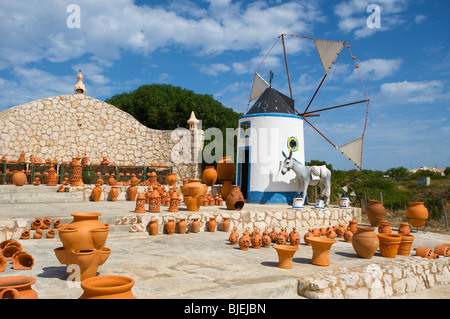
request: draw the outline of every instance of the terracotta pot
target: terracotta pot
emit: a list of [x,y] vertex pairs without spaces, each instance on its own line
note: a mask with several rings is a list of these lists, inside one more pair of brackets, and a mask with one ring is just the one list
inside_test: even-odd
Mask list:
[[209,220],[207,224],[208,226],[208,231],[211,232],[215,232],[217,224],[216,219],[215,221],[215,217],[209,217]]
[[175,222],[173,218],[169,218],[167,222],[165,224],[165,228],[168,235],[173,235],[175,230]]
[[20,238],[23,239],[29,239],[31,234],[31,231],[28,229],[24,229],[22,233]]
[[131,290],[135,283],[135,281],[131,278],[123,276],[111,275],[106,275],[102,276],[99,276],[86,279],[81,282],[81,286],[83,290],[83,294],[81,295],[79,299],[136,299]]
[[402,235],[402,239],[399,246],[397,253],[397,255],[402,255],[409,256],[410,254],[411,249],[413,241],[414,241],[414,236],[410,235]]
[[46,238],[54,238],[56,233],[56,230],[54,229],[50,229],[46,234]]
[[159,225],[158,224],[158,220],[153,218],[150,220],[149,231],[150,235],[154,236],[158,234]]
[[22,186],[26,183],[27,179],[26,174],[22,171],[15,171],[12,177],[12,181],[15,186]]
[[436,245],[434,249],[434,253],[438,255],[444,256],[445,257],[450,256],[450,247],[441,245]]
[[169,187],[172,187],[176,185],[177,178],[175,173],[168,173],[168,175],[166,179],[166,182]]
[[348,225],[347,228],[354,234],[356,232],[358,223],[356,220],[350,220]]
[[322,237],[313,237],[308,239],[312,247],[313,255],[311,261],[312,264],[322,266],[329,266],[330,264],[329,253],[332,245],[338,241],[330,238]]
[[403,222],[399,224],[398,233],[398,234],[405,235],[410,235],[410,231],[409,224],[405,222]]
[[13,255],[17,252],[22,251],[22,249],[20,246],[8,244],[2,251],[2,254],[4,258],[8,261],[12,261],[13,259]]
[[290,245],[297,246],[299,245],[300,241],[300,234],[296,229],[294,226],[293,229],[290,233],[289,236],[289,241]]
[[262,240],[262,246],[266,248],[270,246],[272,242],[271,237],[267,234],[268,235],[263,235]]
[[378,229],[378,233],[391,234],[392,232],[392,228],[391,230],[390,223],[386,220],[381,220],[379,223]]
[[145,194],[141,193],[137,195],[135,211],[133,212],[138,213],[145,213],[145,203],[146,197],[145,199]]
[[38,229],[42,227],[43,222],[41,218],[36,217],[31,224],[31,229],[34,230]]
[[6,269],[7,265],[7,261],[1,254],[0,257],[0,272],[2,272]]
[[335,231],[336,232],[336,236],[340,238],[342,238],[344,236],[345,228],[344,229],[343,225],[340,224],[340,226],[339,224]]
[[134,201],[136,200],[137,192],[137,187],[132,185],[128,189],[128,200],[130,201]]
[[187,226],[186,222],[186,218],[179,218],[179,221],[177,227],[178,225],[177,229],[178,227],[178,233],[182,234],[186,234],[185,233]]
[[374,232],[375,228],[368,226],[357,226],[357,230],[353,236],[352,241],[352,245],[357,255],[361,258],[367,259],[371,259],[377,250],[379,246],[379,240],[377,234]]
[[269,234],[270,239],[271,237],[271,241],[275,243],[277,239],[277,232],[275,228],[276,227],[273,227],[271,232]]
[[410,202],[410,205],[407,210],[406,216],[413,227],[417,227],[418,228],[424,226],[429,215],[428,212],[427,208],[424,206],[424,202]]
[[278,244],[273,246],[273,247],[277,252],[279,260],[278,261],[278,267],[286,269],[290,269],[293,268],[292,261],[295,252],[299,250],[299,246],[287,245],[280,245]]
[[240,186],[236,185],[233,185],[231,189],[231,190],[226,198],[226,205],[228,210],[240,210],[243,208],[245,200],[240,190]]
[[17,251],[12,257],[12,265],[13,269],[18,270],[30,270],[33,268],[34,264],[34,260],[32,256],[24,251],[20,250],[22,251]]
[[277,234],[276,243],[278,245],[285,245],[287,241],[287,240],[283,233],[281,233],[281,232]]
[[92,191],[92,198],[94,202],[96,202],[100,201],[101,196],[102,192],[102,190],[99,183],[97,183],[96,182],[95,187]]
[[226,200],[227,197],[231,190],[233,185],[231,180],[224,180],[223,182],[222,180],[221,193],[222,198]]
[[259,231],[260,230],[256,229],[251,237],[251,242],[252,248],[259,249],[261,247],[262,243],[262,236]]
[[191,232],[196,233],[198,233],[200,229],[200,225],[199,218],[192,218],[193,222],[191,224]]
[[34,239],[38,239],[42,238],[43,230],[41,229],[36,229],[36,230],[33,236]]
[[190,196],[194,198],[201,195],[205,195],[208,189],[209,188],[205,185],[201,184],[201,180],[199,179],[188,179],[188,183],[184,185],[180,186],[182,194],[185,196]]
[[31,285],[32,285],[36,282],[36,278],[25,276],[9,276],[5,277],[0,277],[0,299],[38,299],[38,295],[36,291],[32,289]]
[[118,196],[119,192],[118,188],[115,186],[114,185],[111,189],[109,195],[110,193],[110,200],[113,201],[117,201]]
[[352,231],[349,228],[344,234],[344,241],[346,242],[350,242],[351,244],[353,236],[354,235]]
[[414,249],[416,252],[415,256],[421,256],[419,257],[434,259],[439,258],[439,255],[434,253],[433,249],[426,247],[416,247],[418,248],[414,248]]
[[214,186],[217,180],[218,174],[214,167],[215,166],[206,166],[204,170],[203,171],[202,176],[203,182],[208,186]]
[[379,239],[379,245],[380,255],[384,257],[392,258],[396,257],[399,246],[402,239],[402,236],[398,234],[385,233],[377,234],[377,235]]
[[335,230],[332,228],[327,228],[326,237],[332,239],[333,239],[337,236]]
[[315,228],[311,229],[311,231],[315,237],[320,237],[321,235],[321,230],[318,228]]
[[369,204],[366,209],[366,213],[372,227],[377,227],[379,226],[379,222],[384,219],[385,213],[385,209],[383,205],[383,202],[379,200],[369,200]]
[[231,157],[223,157],[221,161],[217,164],[217,176],[222,183],[223,183],[224,180],[229,180],[229,181],[233,180],[235,171],[235,164],[232,160]]
[[231,233],[229,237],[229,241],[231,245],[235,245],[238,241],[239,239],[239,235],[237,231],[237,229],[238,228],[234,227],[232,232]]
[[239,242],[239,248],[242,250],[248,250],[249,246],[250,246],[251,240],[249,235],[242,235],[239,239],[238,244]]
[[311,245],[309,241],[309,238],[313,237],[317,237],[313,234],[312,229],[309,229],[307,233],[304,235],[304,239],[305,245],[311,246],[309,245]]
[[54,219],[53,222],[53,227],[57,229],[62,226],[62,223],[60,219]]
[[230,225],[230,217],[223,217],[222,226],[222,231],[227,232],[228,232]]

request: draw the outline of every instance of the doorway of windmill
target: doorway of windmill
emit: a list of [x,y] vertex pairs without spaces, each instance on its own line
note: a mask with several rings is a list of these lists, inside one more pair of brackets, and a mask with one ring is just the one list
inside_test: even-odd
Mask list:
[[240,180],[241,191],[243,195],[244,199],[247,199],[249,180],[248,181],[249,175],[249,171],[250,153],[248,149],[244,149],[244,159],[243,163],[239,164],[241,165],[241,182]]

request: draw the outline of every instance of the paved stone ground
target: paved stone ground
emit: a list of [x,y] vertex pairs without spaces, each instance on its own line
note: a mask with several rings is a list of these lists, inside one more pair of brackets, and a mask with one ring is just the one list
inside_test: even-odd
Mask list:
[[[302,243],[294,256],[292,269],[277,268],[278,258],[274,248],[251,249],[243,251],[227,242],[229,234],[222,231],[150,236],[146,233],[129,233],[130,225],[112,225],[106,244],[112,251],[110,257],[98,270],[99,275],[117,274],[133,278],[136,282],[133,288],[133,293],[137,298],[166,299],[225,299],[240,298],[245,299],[286,298],[305,299],[297,294],[298,278],[311,274],[345,267],[349,268],[387,261],[377,252],[371,260],[358,258],[353,249],[351,243],[345,243],[341,237],[332,247],[330,255],[331,265],[327,267],[311,265],[312,248]],[[13,270],[9,262],[8,267],[0,276],[24,275],[33,277],[37,280],[33,287],[41,299],[67,299],[78,298],[82,293],[82,288],[68,286],[66,267],[57,261],[53,249],[63,246],[58,238],[50,239],[38,239],[20,240],[24,250],[34,256],[35,264],[32,270]],[[30,222],[36,217],[63,218],[70,222],[72,212],[102,212],[100,220],[112,224],[115,219],[122,216],[128,216],[134,212],[134,202],[97,202],[28,204],[0,205],[0,217],[24,218]],[[409,295],[395,296],[391,299],[427,299],[450,298],[450,285],[441,286],[437,285],[432,289]],[[423,246],[430,247],[446,242],[450,242],[450,235],[419,231],[413,234],[416,238],[413,247]],[[396,256],[396,260],[408,260],[408,256]],[[308,230],[304,228],[298,230],[302,237]],[[258,206],[246,205],[247,210]],[[201,211],[208,209],[202,206]]]

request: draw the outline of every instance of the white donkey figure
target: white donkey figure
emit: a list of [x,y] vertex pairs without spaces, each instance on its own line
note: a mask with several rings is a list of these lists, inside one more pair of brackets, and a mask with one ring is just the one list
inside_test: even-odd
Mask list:
[[295,158],[292,158],[292,149],[287,157],[283,150],[282,154],[285,158],[281,172],[284,175],[288,171],[292,169],[296,175],[299,183],[299,191],[296,196],[300,198],[303,193],[304,201],[307,202],[307,192],[308,186],[312,186],[319,185],[320,189],[320,194],[324,199],[325,206],[328,206],[330,198],[331,192],[331,172],[325,165],[321,166],[306,166],[297,161]]

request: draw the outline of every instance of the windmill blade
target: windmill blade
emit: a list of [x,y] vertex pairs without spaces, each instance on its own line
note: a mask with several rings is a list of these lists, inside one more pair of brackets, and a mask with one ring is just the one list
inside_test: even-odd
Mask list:
[[324,69],[326,74],[330,71],[335,61],[340,53],[342,49],[346,42],[334,41],[314,39],[315,44],[320,58]]
[[336,148],[343,154],[361,170],[362,168],[362,153],[363,141],[363,137],[362,137],[355,140]]
[[255,73],[252,87],[251,94],[249,102],[261,96],[266,89],[270,87],[270,86],[256,71]]

